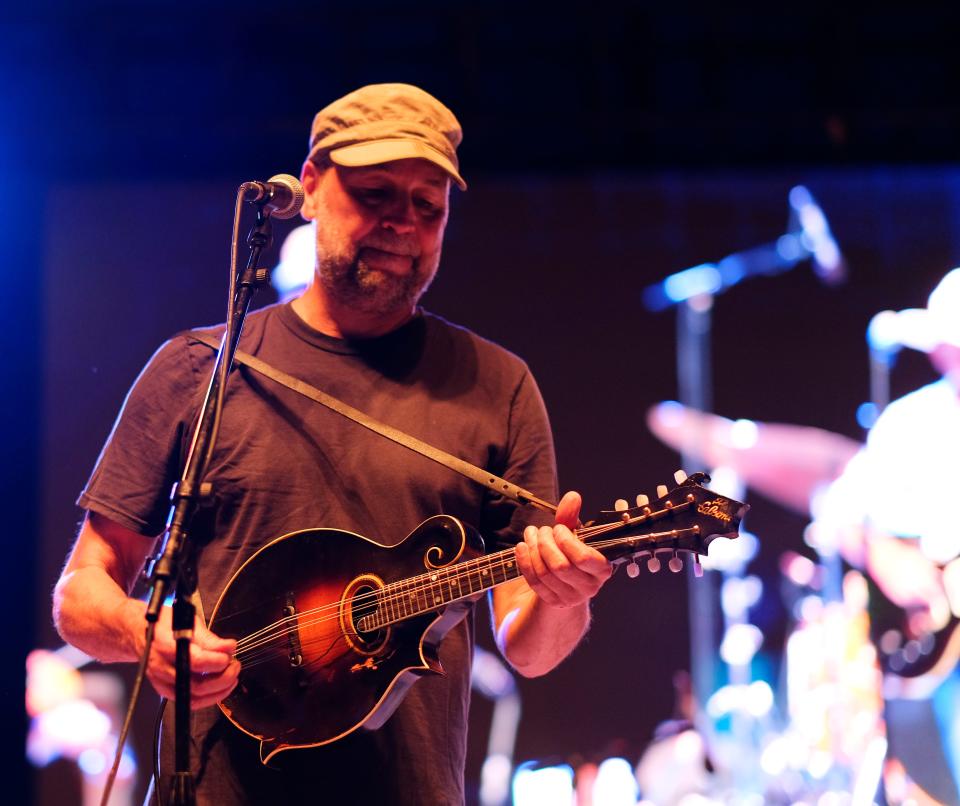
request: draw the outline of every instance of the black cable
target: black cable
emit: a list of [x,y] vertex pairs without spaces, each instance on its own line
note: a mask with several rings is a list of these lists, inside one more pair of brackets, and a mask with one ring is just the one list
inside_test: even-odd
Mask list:
[[152,759],[152,774],[153,778],[155,799],[158,806],[163,806],[164,802],[161,786],[160,769],[160,742],[163,716],[168,702],[168,698],[161,698],[157,711],[154,728],[153,736]]
[[145,634],[146,638],[145,645],[139,664],[123,725],[118,739],[114,761],[103,790],[100,806],[107,806],[108,801],[113,787],[122,757],[123,750],[144,678],[156,627],[156,623],[148,623]]
[[[235,207],[228,282],[228,297],[222,350],[229,349],[235,337],[236,328],[237,260],[240,220],[246,185],[241,185],[237,193]],[[209,466],[219,433],[228,373],[230,369],[228,362],[222,360],[218,370],[218,376],[213,418],[202,466],[205,470]]]

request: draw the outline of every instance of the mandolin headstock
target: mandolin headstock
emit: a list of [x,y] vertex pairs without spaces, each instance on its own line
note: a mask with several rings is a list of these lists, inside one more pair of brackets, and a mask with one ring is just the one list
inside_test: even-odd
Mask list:
[[645,496],[638,496],[636,506],[603,511],[578,531],[580,538],[604,554],[615,566],[628,562],[628,574],[632,577],[639,573],[638,560],[645,559],[651,573],[660,570],[662,559],[667,559],[669,568],[676,573],[684,567],[680,554],[693,554],[697,576],[702,572],[698,557],[708,553],[710,543],[717,538],[735,539],[738,535],[741,521],[749,506],[707,489],[709,478],[705,473],[695,473],[688,477],[679,471],[675,488],[658,487],[656,499],[650,500]]

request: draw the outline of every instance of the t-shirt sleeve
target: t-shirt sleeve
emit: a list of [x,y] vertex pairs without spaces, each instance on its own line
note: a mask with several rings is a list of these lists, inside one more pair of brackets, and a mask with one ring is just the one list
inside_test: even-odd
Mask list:
[[77,501],[79,506],[102,515],[135,532],[152,537],[162,533],[168,515],[171,489],[180,472],[185,434],[197,405],[198,381],[184,336],[170,340],[160,347],[139,375],[128,393],[109,437],[102,450],[92,474]]
[[[554,444],[547,412],[539,389],[530,371],[525,369],[513,395],[510,406],[507,451],[502,476],[506,479],[544,499],[555,503],[558,497],[558,488]],[[514,545],[521,537],[524,527],[530,524],[543,525],[554,523],[552,514],[528,505],[522,505],[498,496],[487,503],[481,530],[488,542],[488,550]]]

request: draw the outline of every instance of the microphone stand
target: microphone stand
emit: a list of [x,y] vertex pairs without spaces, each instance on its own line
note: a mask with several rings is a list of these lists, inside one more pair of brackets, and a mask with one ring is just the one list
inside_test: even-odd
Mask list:
[[[686,407],[706,412],[710,411],[712,380],[710,349],[714,298],[746,278],[754,276],[771,276],[785,272],[813,254],[805,244],[801,231],[787,233],[776,240],[728,255],[716,263],[707,263],[679,271],[644,289],[643,300],[646,308],[654,312],[677,306],[677,350],[678,392],[681,403]],[[691,673],[693,693],[697,702],[704,704],[712,694],[717,677],[715,651],[719,644],[716,627],[711,620],[696,618],[691,623]],[[711,613],[719,595],[711,575],[707,574],[688,587],[690,613]],[[692,472],[696,457],[696,447],[704,441],[695,433],[690,433],[681,454],[681,461],[685,472]]]
[[643,301],[649,311],[660,311],[702,295],[715,295],[750,277],[757,276],[773,276],[787,271],[806,259],[811,259],[815,271],[824,283],[833,285],[841,282],[845,275],[845,264],[824,216],[805,187],[799,184],[789,191],[790,213],[787,232],[776,240],[728,255],[716,263],[701,264],[670,275],[663,280],[644,289]]
[[[679,271],[644,289],[643,302],[648,311],[655,312],[677,306],[677,352],[678,396],[685,407],[708,412],[712,405],[711,337],[713,304],[716,296],[744,280],[756,276],[771,276],[786,272],[806,259],[812,259],[819,272],[824,242],[828,241],[836,249],[825,220],[805,188],[797,186],[790,193],[791,213],[787,232],[776,240],[733,253],[714,263],[706,263]],[[713,693],[718,676],[718,625],[708,618],[693,618],[690,625],[691,681],[695,702],[702,707]],[[720,596],[718,582],[708,573],[694,583],[694,567],[688,566],[688,603],[691,614],[712,613]],[[682,467],[687,473],[696,470],[697,445],[704,443],[701,435],[690,433],[681,452]],[[815,220],[816,230],[808,231],[811,209],[820,217]],[[832,257],[840,266],[838,250]]]
[[250,251],[247,265],[238,278],[232,271],[225,333],[216,357],[199,418],[180,480],[173,489],[164,542],[149,571],[152,588],[146,615],[148,634],[152,634],[171,583],[176,587],[173,608],[173,631],[176,642],[175,721],[175,766],[169,802],[175,806],[192,806],[195,802],[195,788],[190,766],[190,650],[196,613],[193,598],[197,586],[196,549],[189,537],[191,523],[200,503],[212,493],[211,485],[204,479],[217,437],[228,375],[251,300],[256,290],[269,280],[268,269],[257,268],[261,253],[272,243],[272,222],[265,201],[257,207],[257,219],[247,238]]

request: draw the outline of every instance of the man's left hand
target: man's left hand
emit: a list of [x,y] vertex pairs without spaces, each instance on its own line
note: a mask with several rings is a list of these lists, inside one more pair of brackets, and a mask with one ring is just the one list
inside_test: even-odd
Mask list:
[[518,566],[530,588],[548,605],[558,608],[568,608],[581,605],[593,597],[612,574],[612,566],[602,554],[580,541],[573,533],[578,523],[582,497],[577,492],[567,492],[558,505],[555,526],[529,526],[525,529],[523,542],[518,544],[516,551]]

